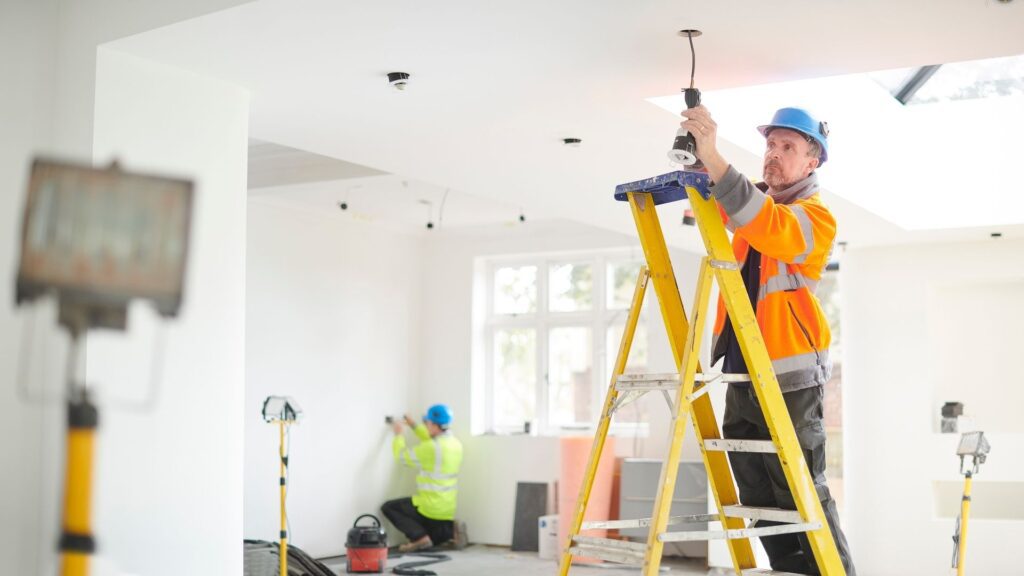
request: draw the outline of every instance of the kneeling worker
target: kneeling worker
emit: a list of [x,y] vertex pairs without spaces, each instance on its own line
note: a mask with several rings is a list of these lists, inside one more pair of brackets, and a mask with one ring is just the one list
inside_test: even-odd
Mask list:
[[462,460],[462,444],[448,430],[452,420],[452,413],[446,405],[437,404],[430,407],[423,419],[424,424],[416,424],[407,414],[404,419],[420,441],[415,447],[407,447],[404,435],[402,422],[396,420],[392,425],[395,436],[392,445],[394,456],[407,466],[416,469],[417,492],[413,497],[391,500],[382,504],[381,511],[410,541],[398,547],[400,552],[410,552],[440,545],[454,538],[454,521],[457,499],[457,476]]

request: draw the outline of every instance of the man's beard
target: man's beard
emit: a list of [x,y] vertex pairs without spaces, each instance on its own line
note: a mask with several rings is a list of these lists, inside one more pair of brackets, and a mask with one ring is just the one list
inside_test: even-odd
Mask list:
[[[797,182],[785,182],[781,173],[781,168],[776,164],[770,164],[764,166],[763,173],[763,179],[771,189],[778,191],[785,190]],[[769,167],[775,168],[775,171],[771,173],[767,172]]]

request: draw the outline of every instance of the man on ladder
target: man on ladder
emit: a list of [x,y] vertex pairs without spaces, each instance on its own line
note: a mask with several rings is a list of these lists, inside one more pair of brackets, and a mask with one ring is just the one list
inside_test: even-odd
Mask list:
[[[831,374],[829,325],[814,293],[833,247],[836,228],[834,217],[821,200],[815,169],[828,159],[828,126],[800,108],[778,109],[771,123],[757,128],[766,138],[762,183],[755,185],[732,167],[717,150],[717,126],[704,105],[684,110],[682,126],[696,139],[696,155],[703,163],[714,183],[710,189],[722,210],[728,226],[733,232],[733,249],[784,398],[847,576],[856,576],[851,557],[825,477],[825,434],[822,423],[823,385]],[[742,505],[797,509],[782,469],[775,454],[731,453],[730,458]],[[722,431],[724,438],[771,439],[757,398],[749,383],[731,383],[728,388]],[[773,570],[803,574],[819,574],[806,534],[797,533],[761,537]],[[736,336],[720,298],[712,348],[712,364],[723,358],[722,373],[743,374],[749,373]],[[758,527],[774,524],[761,520]]]

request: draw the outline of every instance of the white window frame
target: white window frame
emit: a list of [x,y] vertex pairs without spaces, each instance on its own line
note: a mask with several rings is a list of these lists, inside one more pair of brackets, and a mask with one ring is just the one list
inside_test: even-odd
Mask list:
[[[485,260],[486,278],[482,288],[486,290],[483,327],[484,385],[484,430],[489,433],[504,434],[525,433],[521,426],[497,426],[494,402],[495,370],[494,338],[498,329],[533,328],[536,334],[535,399],[536,414],[531,433],[553,436],[595,428],[601,413],[609,379],[606,356],[609,348],[607,341],[608,328],[626,317],[627,309],[610,309],[607,302],[608,265],[626,263],[644,263],[636,249],[613,249],[601,251],[546,253],[527,255],[490,257]],[[550,330],[559,327],[588,327],[591,331],[591,408],[589,421],[575,425],[554,425],[548,421],[550,416],[548,403],[550,387],[548,379],[550,356],[548,337]],[[593,271],[592,310],[576,312],[550,312],[549,269],[556,264],[590,264]],[[537,266],[537,304],[535,312],[510,315],[495,314],[495,274],[499,268]],[[618,433],[646,433],[647,425],[613,422],[613,430]],[[642,308],[640,314],[641,322],[648,326],[648,312]],[[618,342],[612,349],[618,350]]]

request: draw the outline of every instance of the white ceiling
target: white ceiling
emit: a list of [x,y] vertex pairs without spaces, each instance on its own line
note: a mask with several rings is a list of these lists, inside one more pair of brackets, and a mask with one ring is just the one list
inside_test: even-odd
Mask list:
[[341,160],[273,143],[250,139],[248,148],[247,185],[249,189],[269,188],[301,183],[318,182],[383,175],[383,172]]
[[315,182],[293,183],[250,190],[250,197],[262,201],[322,212],[327,211],[340,217],[374,223],[398,231],[428,231],[427,222],[432,223],[434,230],[486,225],[516,226],[520,224],[520,214],[532,221],[532,215],[524,214],[519,207],[489,198],[462,193],[423,182],[413,181],[394,175],[380,175]]
[[[1005,235],[1024,235],[1024,206],[1010,210],[998,200],[1024,196],[1010,154],[1023,149],[1019,131],[1005,130],[997,162],[968,166],[941,157],[904,156],[891,140],[914,146],[914,138],[950,137],[969,126],[970,117],[923,131],[885,132],[893,116],[879,113],[884,94],[866,102],[854,97],[842,107],[825,89],[793,92],[762,87],[758,99],[744,98],[738,88],[894,68],[1024,53],[1024,0],[1004,4],[994,0],[820,0],[646,1],[592,0],[540,1],[345,2],[338,0],[261,0],[114,42],[111,47],[237,83],[253,92],[251,134],[254,138],[335,158],[464,195],[495,200],[502,206],[521,206],[535,218],[569,218],[627,233],[633,232],[627,209],[611,200],[614,185],[672,170],[665,156],[678,121],[647,99],[674,94],[689,80],[689,52],[676,30],[693,27],[705,32],[697,41],[697,84],[705,93],[704,101],[723,122],[722,152],[747,175],[760,176],[759,151],[729,119],[768,119],[776,106],[764,93],[811,100],[792,104],[821,105],[832,115],[833,158],[820,172],[840,222],[841,239],[859,244],[987,237],[996,224]],[[874,171],[895,164],[906,174],[945,172],[952,185],[969,193],[971,203],[989,202],[995,209],[973,216],[970,228],[909,232],[877,215],[900,221],[886,197],[920,212],[933,209],[928,193],[907,197],[907,178],[894,182]],[[402,94],[388,89],[384,75],[391,70],[411,73],[410,88]],[[669,241],[683,247],[700,247],[692,228],[670,227]],[[961,148],[982,151],[994,143],[964,137]],[[583,146],[569,149],[560,142],[563,137],[581,137]],[[971,187],[978,170],[986,175],[984,190]],[[843,133],[859,135],[844,146]]]

